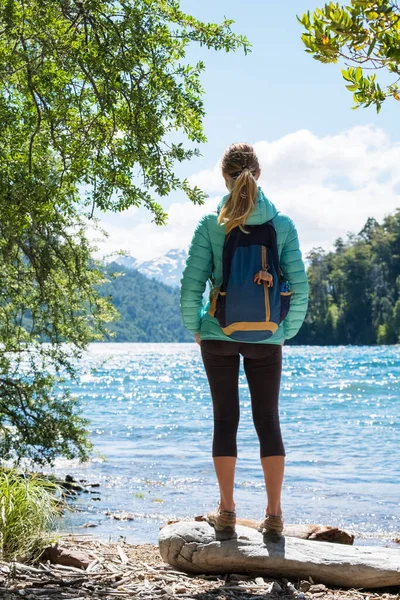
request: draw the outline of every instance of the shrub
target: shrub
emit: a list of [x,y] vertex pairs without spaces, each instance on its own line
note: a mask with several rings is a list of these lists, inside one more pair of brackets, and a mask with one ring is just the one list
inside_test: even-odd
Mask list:
[[59,502],[57,498],[58,486],[36,475],[27,475],[21,474],[14,470],[0,470],[0,559],[7,560],[34,560],[39,558],[44,549],[56,537],[51,532],[56,524],[59,517]]

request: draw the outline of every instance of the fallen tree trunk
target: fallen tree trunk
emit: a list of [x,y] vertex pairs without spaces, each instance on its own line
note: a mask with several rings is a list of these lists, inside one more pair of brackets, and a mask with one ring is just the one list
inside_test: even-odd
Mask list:
[[291,537],[272,538],[248,527],[237,525],[235,537],[227,538],[217,533],[206,522],[182,521],[164,527],[159,533],[159,545],[160,553],[164,561],[187,572],[211,574],[230,573],[243,573],[279,577],[308,579],[310,575],[314,581],[336,586],[367,588],[374,588],[400,585],[400,553],[397,549],[377,547],[355,547],[347,545],[340,545],[322,541],[318,542]]

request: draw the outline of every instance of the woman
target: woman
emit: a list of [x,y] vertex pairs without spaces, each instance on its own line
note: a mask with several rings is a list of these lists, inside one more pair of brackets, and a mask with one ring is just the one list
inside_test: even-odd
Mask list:
[[[201,219],[194,233],[181,283],[181,312],[185,325],[195,336],[201,347],[201,352],[212,395],[214,417],[213,460],[220,491],[220,500],[217,510],[208,513],[207,520],[218,531],[234,531],[236,520],[234,497],[234,474],[237,456],[236,437],[239,420],[239,403],[238,384],[240,353],[244,358],[244,368],[251,396],[253,420],[260,442],[260,454],[266,487],[267,503],[264,519],[260,523],[260,531],[281,533],[283,529],[281,501],[285,451],[281,435],[278,406],[282,361],[282,348],[284,341],[296,335],[305,318],[308,301],[308,284],[295,226],[290,218],[278,212],[257,184],[261,171],[257,157],[252,146],[242,143],[230,145],[222,157],[222,172],[229,194],[222,199],[215,214],[209,214]],[[291,292],[290,307],[283,321],[268,325],[270,332],[249,332],[253,325],[244,326],[245,332],[232,333],[232,326],[224,329],[215,300],[225,295],[223,277],[226,273],[224,243],[236,232],[246,234],[267,222],[273,225],[280,274]],[[267,283],[268,265],[254,275],[254,282],[272,286],[274,281]],[[208,278],[214,283],[210,302],[203,308],[203,295]],[[250,254],[242,254],[241,268],[247,269],[242,259]],[[257,341],[248,341],[254,333]]]

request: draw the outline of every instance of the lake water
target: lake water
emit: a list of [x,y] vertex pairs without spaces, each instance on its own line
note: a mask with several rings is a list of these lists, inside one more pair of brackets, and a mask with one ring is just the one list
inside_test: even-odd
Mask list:
[[[149,542],[156,543],[160,525],[166,521],[203,513],[216,507],[218,492],[211,458],[212,422],[211,400],[198,346],[194,344],[93,344],[82,362],[80,383],[71,390],[80,397],[84,415],[90,418],[93,444],[103,456],[83,465],[70,461],[59,461],[54,471],[101,483],[99,501],[85,493],[73,503],[77,511],[65,517],[64,528],[69,531],[90,532],[97,537],[114,540],[121,536],[134,543]],[[342,527],[355,533],[357,544],[385,543],[400,536],[400,347],[285,347],[280,404],[281,425],[287,455],[282,504],[286,523],[317,523]],[[235,497],[238,517],[261,519],[265,506],[265,494],[257,438],[253,427],[249,394],[242,370],[240,379],[241,415],[238,437],[238,456]],[[118,522],[105,515],[106,511],[125,510],[134,513],[135,519],[129,522]],[[89,522],[97,525],[96,529],[83,530],[82,525]]]

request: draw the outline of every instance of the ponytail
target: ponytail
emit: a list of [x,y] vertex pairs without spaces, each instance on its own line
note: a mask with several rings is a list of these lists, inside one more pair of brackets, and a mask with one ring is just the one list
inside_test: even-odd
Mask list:
[[252,147],[246,144],[234,144],[228,148],[223,157],[222,162],[222,172],[232,180],[233,186],[230,190],[230,194],[228,199],[222,208],[218,217],[218,224],[225,224],[227,234],[234,228],[239,227],[244,232],[244,226],[248,218],[255,206],[258,190],[257,183],[255,176],[259,171],[259,163]]

